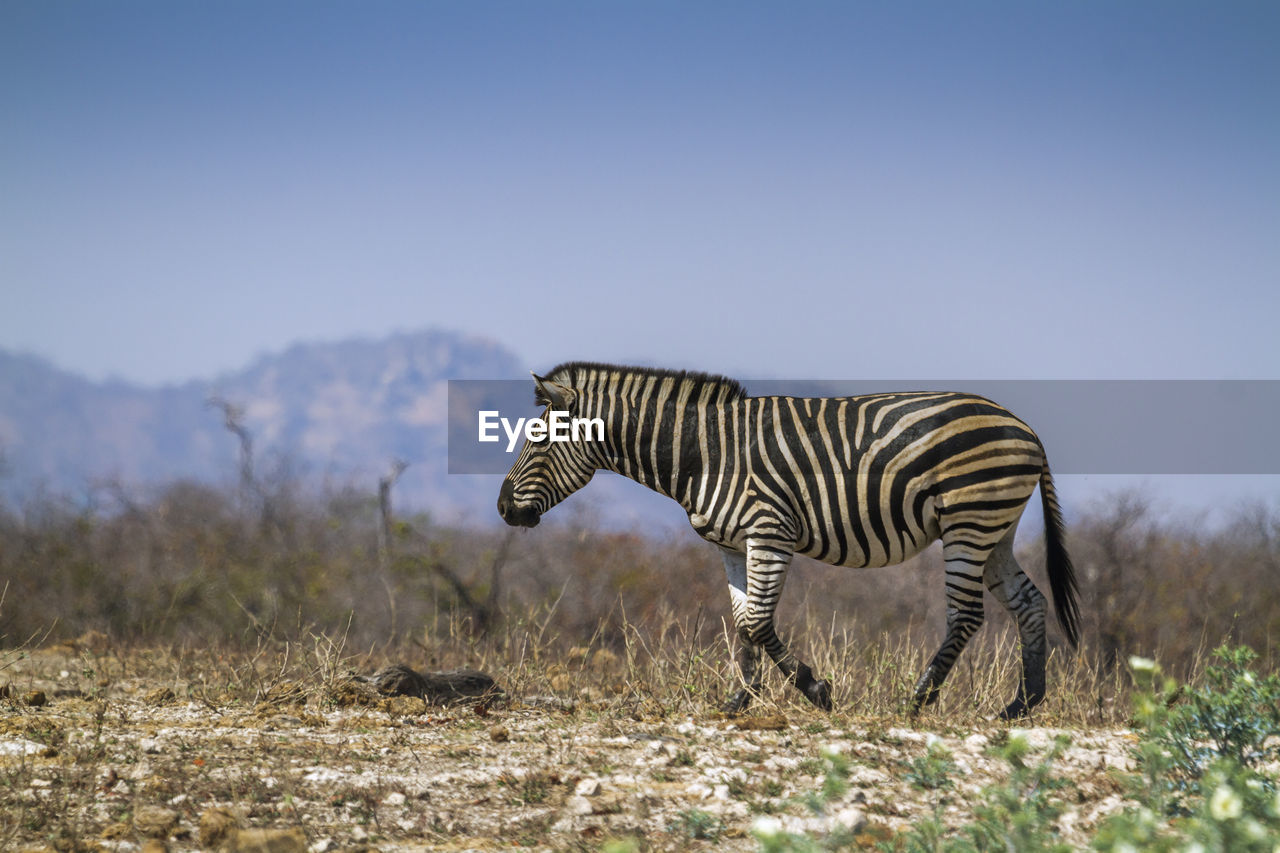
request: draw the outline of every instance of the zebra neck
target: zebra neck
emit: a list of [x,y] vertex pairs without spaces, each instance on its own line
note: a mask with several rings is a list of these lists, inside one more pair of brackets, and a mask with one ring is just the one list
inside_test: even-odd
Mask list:
[[688,512],[700,511],[706,502],[708,473],[714,478],[725,450],[722,432],[716,425],[724,422],[726,407],[735,404],[722,402],[710,404],[673,395],[669,400],[645,406],[623,399],[615,399],[612,406],[604,407],[605,439],[599,465],[675,500]]

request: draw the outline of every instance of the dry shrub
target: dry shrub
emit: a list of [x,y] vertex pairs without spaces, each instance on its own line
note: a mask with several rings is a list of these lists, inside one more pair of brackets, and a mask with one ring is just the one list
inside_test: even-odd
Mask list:
[[[0,575],[8,585],[0,610],[0,642],[11,648],[36,635],[65,641],[94,630],[125,644],[237,643],[342,636],[348,648],[426,648],[427,663],[490,661],[530,687],[549,688],[555,665],[572,681],[601,648],[619,662],[615,680],[643,693],[657,678],[689,683],[685,692],[708,696],[730,689],[728,603],[718,552],[687,531],[660,539],[600,527],[570,513],[531,531],[436,526],[424,517],[398,521],[380,550],[377,498],[348,490],[314,498],[293,483],[252,496],[178,482],[141,501],[115,490],[104,509],[45,500],[16,512],[0,510]],[[1071,526],[1068,539],[1080,579],[1083,649],[1073,654],[1051,626],[1053,684],[1070,684],[1077,716],[1105,713],[1129,654],[1157,655],[1171,672],[1193,672],[1208,649],[1223,641],[1251,645],[1273,664],[1271,637],[1280,625],[1280,514],[1262,507],[1245,508],[1230,524],[1210,531],[1167,521],[1143,497],[1125,493],[1097,503]],[[857,572],[797,559],[780,613],[780,625],[800,656],[834,677],[844,705],[882,711],[901,701],[943,635],[943,567],[937,545],[903,566]],[[1008,699],[1016,685],[1016,641],[1007,616],[988,600],[988,622],[958,666],[943,702],[977,713]],[[1043,558],[1035,530],[1027,530],[1019,561],[1044,589]]]

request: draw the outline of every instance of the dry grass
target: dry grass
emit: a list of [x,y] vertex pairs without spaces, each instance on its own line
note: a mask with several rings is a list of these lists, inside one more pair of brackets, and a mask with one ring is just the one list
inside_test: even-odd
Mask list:
[[[990,721],[1016,690],[1020,657],[1008,617],[993,607],[934,706],[912,721],[901,709],[942,632],[942,570],[936,550],[897,568],[854,573],[797,560],[779,616],[794,651],[834,684],[835,713],[818,714],[770,668],[754,716],[767,727],[744,734],[716,710],[738,688],[721,566],[715,551],[689,537],[665,543],[564,520],[515,537],[504,531],[435,528],[423,519],[396,524],[390,549],[378,549],[376,506],[360,496],[276,500],[269,516],[215,491],[181,485],[112,513],[47,506],[0,515],[0,688],[0,744],[17,752],[0,757],[0,848],[136,849],[140,810],[156,806],[178,815],[168,841],[177,849],[202,849],[198,821],[214,805],[249,827],[302,829],[309,844],[417,849],[469,839],[478,847],[503,840],[594,850],[610,835],[634,835],[651,849],[752,848],[746,829],[755,814],[796,814],[822,744],[839,739],[861,756],[863,782],[846,806],[864,811],[880,837],[890,837],[922,810],[900,781],[902,762],[919,755],[924,730],[941,735],[979,774],[996,772],[972,743],[1008,730]],[[1218,642],[1251,644],[1273,670],[1272,632],[1280,625],[1280,585],[1267,580],[1280,564],[1276,514],[1243,515],[1235,526],[1213,535],[1167,527],[1126,503],[1085,519],[1070,532],[1086,613],[1083,650],[1071,652],[1051,628],[1048,698],[1029,723],[1099,740],[1078,758],[1081,821],[1094,821],[1103,801],[1117,808],[1114,768],[1127,760],[1128,654],[1156,655],[1178,677],[1193,677]],[[418,699],[351,705],[350,677],[394,662],[429,671],[468,666],[492,674],[512,701],[486,710],[428,708]],[[601,777],[614,800],[574,801],[577,780]],[[1019,557],[1034,578],[1042,562],[1033,543]],[[966,803],[959,797],[948,820],[964,820]]]
[[[989,721],[1014,688],[1014,647],[998,634],[974,644],[940,705],[911,721],[900,705],[927,653],[910,635],[870,644],[814,627],[806,646],[821,671],[835,678],[837,712],[821,715],[772,675],[759,705],[740,727],[764,729],[744,736],[716,708],[735,687],[723,625],[707,640],[701,624],[666,617],[654,624],[623,622],[620,648],[596,639],[568,649],[547,635],[545,614],[479,639],[457,618],[450,633],[423,641],[354,650],[343,636],[315,633],[301,641],[261,632],[242,645],[125,646],[94,633],[72,642],[6,652],[0,666],[7,689],[0,724],[0,743],[35,744],[29,751],[0,759],[0,849],[92,850],[145,840],[147,814],[169,811],[175,826],[165,831],[172,849],[210,849],[200,838],[201,817],[220,808],[239,826],[302,830],[309,843],[410,850],[469,838],[481,847],[498,838],[529,845],[597,849],[606,834],[647,835],[650,849],[752,848],[747,830],[753,815],[804,813],[797,800],[812,783],[821,744],[836,738],[864,755],[869,785],[921,750],[913,731],[951,736],[958,750],[975,732],[991,738],[1004,727]],[[494,675],[508,700],[485,708],[432,708],[415,699],[353,700],[350,677],[398,660],[420,669],[472,667]],[[1057,688],[1033,724],[1096,734],[1121,724],[1124,684],[1109,683],[1077,656],[1053,655],[1050,675]],[[862,794],[879,837],[889,837],[911,820],[910,791],[877,783]],[[575,817],[574,791],[584,777],[605,779],[605,794],[588,801],[594,812]],[[717,787],[720,773],[727,793],[700,795]],[[787,761],[766,768],[772,755]]]

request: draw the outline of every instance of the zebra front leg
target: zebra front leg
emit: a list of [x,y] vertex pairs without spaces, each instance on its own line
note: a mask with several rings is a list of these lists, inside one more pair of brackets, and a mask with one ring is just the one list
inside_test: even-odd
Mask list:
[[723,707],[724,713],[732,715],[744,712],[759,694],[761,687],[760,646],[739,635],[740,646],[737,657],[743,685]]
[[[763,648],[791,684],[822,710],[832,710],[831,690],[828,682],[814,677],[811,668],[793,655],[776,633],[774,616],[791,556],[790,547],[774,542],[749,542],[744,564],[746,587],[735,594],[734,618],[737,631],[744,644]],[[757,666],[756,685],[758,690],[759,675]]]
[[743,685],[725,705],[723,709],[728,714],[743,713],[760,692],[762,677],[760,666],[761,649],[741,627],[745,624],[747,604],[747,581],[746,554],[722,548],[722,554],[731,601],[731,610],[739,642],[737,658]]

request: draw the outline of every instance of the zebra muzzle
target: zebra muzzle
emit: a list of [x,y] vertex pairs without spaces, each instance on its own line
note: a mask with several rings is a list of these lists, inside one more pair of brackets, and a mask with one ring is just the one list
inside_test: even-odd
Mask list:
[[520,505],[515,501],[513,485],[508,481],[504,481],[497,503],[497,508],[500,515],[508,525],[530,528],[537,526],[540,520],[540,515],[534,506],[528,504]]

